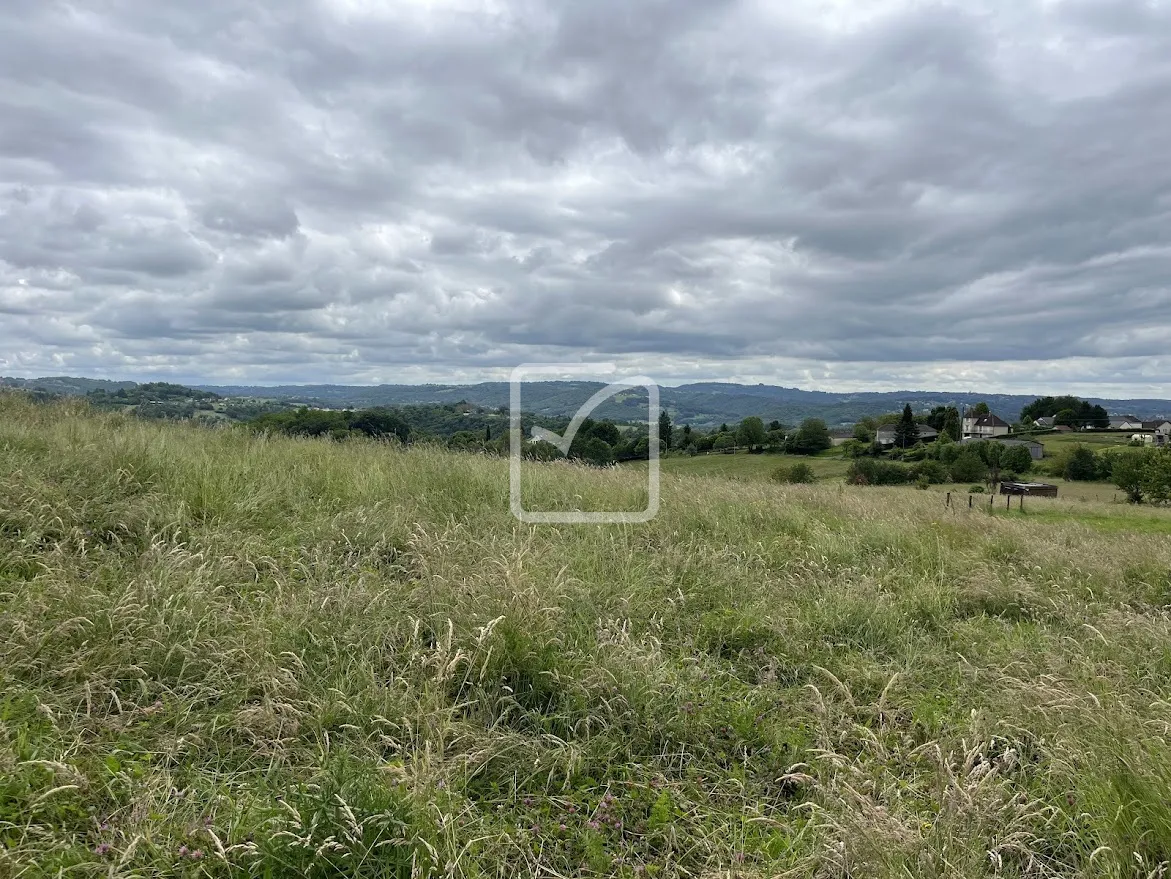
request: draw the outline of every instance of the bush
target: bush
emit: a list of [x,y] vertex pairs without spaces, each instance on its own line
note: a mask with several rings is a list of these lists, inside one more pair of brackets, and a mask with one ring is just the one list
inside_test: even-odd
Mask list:
[[1096,479],[1099,474],[1098,461],[1093,451],[1086,446],[1078,445],[1064,458],[1063,477],[1070,481],[1090,481]]
[[950,467],[965,450],[967,447],[955,442],[943,444],[936,444],[932,450],[934,458],[938,459],[944,466]]
[[780,467],[773,471],[772,476],[773,481],[795,484],[806,484],[813,483],[816,479],[816,474],[808,464],[798,463],[788,467]]
[[1002,466],[1018,473],[1027,473],[1033,467],[1033,459],[1028,447],[1024,446],[1008,446],[1005,450],[1001,460]]
[[843,442],[839,447],[842,455],[851,458],[857,458],[872,454],[871,443],[864,443],[854,439]]
[[985,493],[985,489],[983,485],[974,484],[970,486],[968,490],[970,494],[981,494]]
[[1108,463],[1113,483],[1126,493],[1128,502],[1141,504],[1146,497],[1157,503],[1163,503],[1171,499],[1171,450],[1157,450],[1152,449],[1128,450],[1110,456]]
[[865,458],[852,461],[846,475],[847,484],[860,485],[896,485],[905,484],[911,481],[912,475],[910,468],[890,462]]
[[971,482],[984,479],[987,473],[987,466],[981,458],[977,450],[970,448],[965,448],[950,466],[951,479],[955,482]]
[[923,460],[927,455],[927,447],[922,442],[918,442],[912,447],[904,451],[902,456],[904,460],[917,462]]
[[915,484],[917,489],[924,490],[929,489],[932,483],[927,476],[922,475],[916,478]]
[[929,484],[941,484],[949,481],[949,474],[947,468],[939,462],[934,460],[923,460],[911,468],[911,475],[916,481],[926,479]]

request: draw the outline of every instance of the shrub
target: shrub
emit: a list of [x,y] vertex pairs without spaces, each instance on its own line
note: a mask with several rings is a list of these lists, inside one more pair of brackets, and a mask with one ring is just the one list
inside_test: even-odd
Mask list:
[[927,447],[922,442],[918,442],[912,447],[904,451],[902,456],[904,460],[911,461],[922,461],[927,455]]
[[931,459],[920,462],[911,468],[911,475],[917,480],[926,479],[929,484],[941,484],[947,482],[949,476],[947,468],[939,462]]
[[1032,468],[1033,459],[1028,447],[1024,446],[1008,446],[1002,456],[1001,465],[1018,473],[1027,473]]
[[910,481],[912,477],[910,468],[886,461],[864,458],[853,461],[847,471],[846,478],[847,483],[857,485],[894,485],[905,484]]
[[977,450],[972,448],[965,448],[949,467],[952,480],[956,482],[971,482],[984,479],[987,473],[987,466],[981,458]]
[[1125,492],[1130,503],[1141,503],[1148,495],[1153,502],[1163,503],[1171,499],[1171,451],[1157,451],[1153,449],[1129,450],[1111,456],[1108,464],[1114,484]]
[[982,485],[975,484],[970,486],[968,490],[970,494],[981,494],[985,493],[985,487]]
[[1063,475],[1065,479],[1072,481],[1090,481],[1096,479],[1099,471],[1097,459],[1093,451],[1085,446],[1077,445],[1064,460]]
[[816,479],[815,471],[806,463],[798,463],[788,467],[780,467],[773,471],[772,476],[774,481],[795,484],[806,484],[813,483]]
[[924,475],[920,475],[915,481],[916,489],[925,490],[929,489],[932,483],[928,477]]
[[932,456],[936,458],[945,466],[950,467],[965,450],[967,447],[955,442],[952,443],[936,444],[932,450],[933,454]]
[[861,442],[855,439],[851,439],[846,441],[840,445],[841,454],[846,457],[856,458],[872,454],[871,444]]
[[1132,451],[1128,450],[1113,457],[1111,464],[1112,479],[1115,485],[1127,494],[1128,503],[1142,503],[1146,488],[1146,455],[1141,451]]

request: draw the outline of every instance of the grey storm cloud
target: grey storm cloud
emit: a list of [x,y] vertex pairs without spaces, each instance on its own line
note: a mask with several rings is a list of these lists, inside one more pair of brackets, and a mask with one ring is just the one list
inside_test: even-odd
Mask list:
[[277,381],[398,381],[487,377],[523,361],[608,358],[660,377],[739,377],[820,386],[1068,385],[1171,389],[1171,0],[996,0],[983,4],[880,0],[872,4],[754,0],[285,0],[281,2],[114,0],[85,4],[11,0],[0,6],[0,373]]

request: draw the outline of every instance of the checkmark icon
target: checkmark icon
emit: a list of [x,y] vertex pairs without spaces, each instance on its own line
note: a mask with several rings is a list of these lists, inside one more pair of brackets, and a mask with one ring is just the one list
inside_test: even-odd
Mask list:
[[591,396],[576,412],[562,435],[542,427],[532,427],[530,433],[532,441],[543,441],[551,444],[567,458],[580,427],[596,407],[617,394],[634,389],[645,389],[647,397],[648,460],[647,475],[647,507],[637,512],[609,511],[550,511],[526,510],[522,501],[521,472],[525,441],[522,432],[521,389],[525,381],[538,377],[551,380],[571,374],[595,379],[600,373],[615,372],[613,364],[524,364],[514,368],[510,382],[510,424],[511,442],[509,484],[510,510],[519,520],[526,523],[559,524],[634,524],[647,522],[657,514],[659,506],[659,452],[658,443],[659,389],[657,383],[645,376],[630,377],[613,381]]
[[638,383],[619,381],[609,385],[596,393],[580,407],[571,420],[563,436],[541,427],[532,427],[531,437],[536,441],[545,441],[557,447],[564,457],[568,457],[572,443],[583,422],[587,419],[594,409],[607,399],[632,387],[642,386]]

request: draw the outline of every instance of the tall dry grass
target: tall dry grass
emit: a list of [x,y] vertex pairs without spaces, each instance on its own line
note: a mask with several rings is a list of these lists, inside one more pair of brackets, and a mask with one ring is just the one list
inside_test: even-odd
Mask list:
[[[943,508],[941,495],[910,490],[783,486],[665,478],[662,515],[644,527],[523,527],[509,516],[506,461],[427,449],[277,439],[95,415],[76,404],[43,406],[0,395],[0,875],[161,876],[1160,876],[1170,859],[1171,518],[1117,507],[1052,503],[1010,515]],[[634,471],[597,472],[562,464],[529,470],[529,496],[560,509],[638,508],[645,490]]]

